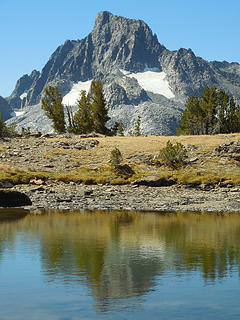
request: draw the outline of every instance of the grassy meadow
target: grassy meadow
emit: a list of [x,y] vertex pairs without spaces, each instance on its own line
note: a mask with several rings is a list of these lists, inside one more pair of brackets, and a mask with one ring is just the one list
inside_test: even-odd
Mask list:
[[[240,167],[238,162],[231,159],[218,157],[214,153],[214,149],[221,144],[227,142],[240,140],[240,134],[221,134],[208,136],[207,135],[189,136],[157,136],[121,137],[117,136],[111,137],[95,137],[99,142],[98,146],[87,150],[78,150],[66,149],[59,147],[53,147],[55,142],[64,141],[68,141],[68,139],[63,137],[55,138],[46,138],[46,144],[51,141],[51,146],[41,147],[36,153],[36,160],[27,155],[31,151],[26,150],[25,158],[19,157],[7,159],[3,157],[0,160],[0,182],[10,181],[13,185],[22,183],[27,184],[37,179],[41,179],[46,183],[62,181],[66,183],[72,182],[76,183],[95,184],[128,184],[146,177],[152,176],[166,180],[171,180],[175,183],[191,185],[210,184],[214,184],[222,183],[236,185],[240,185]],[[187,150],[187,159],[184,166],[178,169],[174,170],[162,164],[158,156],[160,150],[166,146],[167,141],[171,141],[174,144],[178,142],[184,145]],[[128,165],[134,170],[134,174],[130,176],[122,174],[113,169],[109,160],[111,152],[114,148],[118,148],[121,152],[123,159],[122,163]],[[0,143],[0,154],[4,154],[4,151],[8,149],[10,144],[17,148],[18,141],[13,139],[7,142]],[[33,144],[39,140],[36,138],[29,138]],[[47,168],[50,162],[53,169]],[[74,136],[75,141],[80,138]],[[26,143],[27,139],[21,142]],[[33,168],[33,162],[36,162]]]

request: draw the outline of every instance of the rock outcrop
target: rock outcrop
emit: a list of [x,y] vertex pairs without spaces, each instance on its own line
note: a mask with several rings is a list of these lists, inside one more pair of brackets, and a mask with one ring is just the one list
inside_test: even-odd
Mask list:
[[0,96],[0,107],[1,119],[4,121],[10,118],[11,116],[12,110],[8,102],[4,98]]
[[37,79],[39,77],[40,73],[39,71],[33,70],[31,74],[29,75],[26,74],[21,77],[17,82],[14,90],[10,96],[7,99],[11,105],[12,108],[14,108],[18,109],[24,107],[25,105],[32,104],[27,99],[27,93]]
[[227,142],[220,145],[215,149],[214,154],[223,158],[234,159],[232,160],[240,161],[240,140],[239,140],[234,142],[234,141]]
[[15,207],[31,205],[32,203],[28,196],[26,194],[16,191],[0,190],[0,207]]

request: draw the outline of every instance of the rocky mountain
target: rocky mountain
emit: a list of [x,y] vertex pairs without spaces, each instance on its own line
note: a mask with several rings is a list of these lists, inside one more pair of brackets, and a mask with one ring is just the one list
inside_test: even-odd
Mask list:
[[0,109],[1,119],[5,121],[10,118],[11,118],[12,114],[13,111],[8,102],[4,98],[0,96]]
[[36,79],[40,76],[40,72],[35,70],[29,75],[25,74],[17,81],[15,88],[11,95],[7,98],[6,99],[11,105],[14,108],[18,109],[23,107],[28,104],[27,101],[27,94]]
[[146,23],[140,20],[135,20],[117,16],[105,11],[98,14],[92,32],[82,40],[69,40],[57,48],[41,72],[33,71],[30,76],[26,75],[18,80],[16,87],[11,96],[7,98],[12,108],[24,108],[24,114],[10,120],[10,123],[17,122],[19,126],[25,126],[47,130],[52,126],[43,113],[39,104],[44,88],[50,85],[57,86],[64,97],[63,102],[70,105],[75,105],[82,89],[89,90],[92,79],[101,79],[104,84],[105,97],[110,106],[110,126],[116,121],[123,122],[126,133],[133,129],[139,115],[141,119],[141,129],[144,134],[174,134],[177,122],[184,109],[184,102],[189,94],[200,94],[206,86],[215,85],[224,89],[240,103],[240,67],[239,63],[217,62],[210,62],[195,56],[191,49],[180,49],[176,51],[169,51],[161,44]]

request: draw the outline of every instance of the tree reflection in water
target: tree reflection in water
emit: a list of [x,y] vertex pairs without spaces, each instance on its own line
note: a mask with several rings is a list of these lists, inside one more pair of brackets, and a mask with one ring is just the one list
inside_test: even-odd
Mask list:
[[18,232],[31,233],[30,242],[34,237],[39,238],[40,246],[41,267],[47,281],[60,281],[70,286],[82,281],[90,288],[99,308],[103,311],[107,310],[109,301],[117,303],[119,299],[133,297],[137,298],[154,289],[156,278],[161,279],[168,271],[179,276],[196,271],[200,273],[207,284],[222,279],[233,271],[239,270],[240,262],[240,215],[219,216],[214,214],[167,214],[163,215],[126,212],[91,212],[53,213],[49,212],[39,216],[29,215],[22,219],[14,222],[5,221],[0,224],[0,251],[3,255],[5,244],[13,243]]

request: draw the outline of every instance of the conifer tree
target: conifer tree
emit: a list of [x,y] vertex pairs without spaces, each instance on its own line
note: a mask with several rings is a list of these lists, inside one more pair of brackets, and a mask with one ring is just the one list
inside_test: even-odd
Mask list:
[[73,117],[73,125],[72,123],[73,128],[73,132],[77,134],[89,133],[89,132],[93,131],[92,109],[92,106],[90,100],[90,96],[89,92],[88,95],[85,90],[81,92],[81,96],[79,100],[77,102],[78,106],[78,110],[77,111]]
[[116,121],[111,129],[111,135],[116,136],[117,136],[118,133],[119,123],[117,122]]
[[200,106],[203,113],[204,120],[204,124],[203,133],[206,134],[211,134],[214,132],[214,128],[217,120],[216,115],[217,108],[218,104],[218,97],[217,90],[216,86],[212,87],[213,88],[206,87],[202,95],[200,103]]
[[226,119],[227,126],[226,124],[227,129],[227,133],[229,133],[240,132],[240,106],[236,104],[233,97],[231,97],[227,114],[227,121]]
[[93,127],[96,132],[103,134],[109,134],[109,130],[106,126],[106,122],[110,119],[108,116],[108,108],[104,97],[103,90],[103,85],[101,81],[95,81],[93,80],[91,85],[92,99],[92,111]]
[[1,112],[0,115],[0,137],[1,137],[5,136],[6,130],[6,126],[5,122],[1,119]]
[[72,107],[68,105],[65,105],[68,119],[68,132],[74,132],[73,123],[73,114]]
[[229,131],[228,124],[228,116],[231,114],[228,114],[228,111],[229,97],[223,89],[220,89],[218,95],[218,105],[217,110],[218,108],[217,121],[217,128],[216,132],[226,133]]
[[191,95],[188,99],[185,105],[186,109],[182,116],[181,121],[180,128],[178,131],[178,133],[194,135],[200,134],[202,133],[203,121],[203,113],[200,107],[200,102],[198,97],[195,97]]
[[46,87],[44,91],[45,97],[41,99],[42,107],[42,108],[45,112],[48,118],[49,118],[53,121],[53,125],[52,125],[54,129],[57,133],[62,133],[66,132],[66,125],[64,117],[64,107],[62,103],[62,99],[61,95],[56,87],[49,86],[47,89]]
[[135,128],[135,136],[141,136],[140,127],[141,122],[141,118],[139,115],[137,121]]
[[207,87],[200,98],[192,96],[189,97],[186,103],[186,109],[181,118],[181,123],[177,132],[179,134],[203,134],[226,133],[240,132],[240,106],[236,104],[233,97],[229,98],[226,92],[222,89],[218,91],[215,86],[211,88]]
[[123,124],[124,123],[120,122],[118,128],[118,132],[119,136],[124,136],[124,131]]

